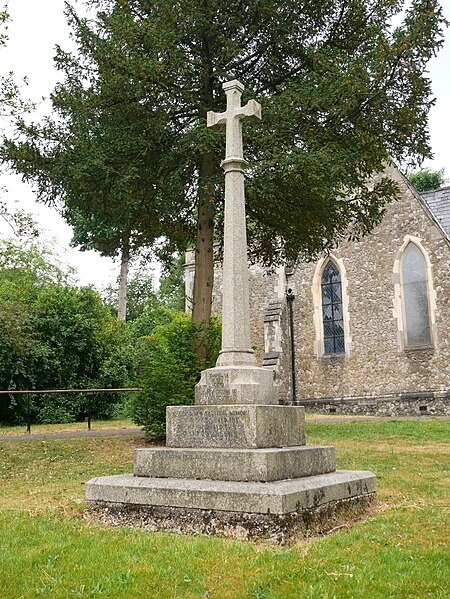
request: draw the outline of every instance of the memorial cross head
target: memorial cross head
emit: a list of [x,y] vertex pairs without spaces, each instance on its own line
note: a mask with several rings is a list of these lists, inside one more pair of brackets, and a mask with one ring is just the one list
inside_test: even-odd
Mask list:
[[213,129],[217,129],[221,126],[226,125],[226,145],[225,160],[236,160],[243,161],[242,124],[242,120],[246,118],[257,120],[261,120],[261,107],[259,103],[254,100],[249,100],[245,106],[241,106],[241,96],[245,88],[238,80],[233,80],[223,84],[223,88],[226,94],[227,102],[227,107],[225,112],[221,113],[217,113],[213,111],[208,111],[207,116],[207,126]]

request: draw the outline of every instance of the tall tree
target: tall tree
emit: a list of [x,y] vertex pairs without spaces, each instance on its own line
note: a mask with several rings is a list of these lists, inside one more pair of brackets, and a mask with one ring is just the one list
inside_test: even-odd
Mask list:
[[[159,304],[154,288],[154,282],[153,275],[139,269],[133,272],[129,278],[128,285],[126,312],[126,320],[129,322],[135,321],[149,307],[153,307]],[[113,310],[118,310],[118,289],[120,281],[118,283],[108,285],[102,289],[101,294],[104,302]]]
[[185,259],[183,253],[182,255],[174,256],[172,262],[168,264],[160,279],[160,285],[157,296],[159,301],[165,306],[173,310],[181,312],[185,311],[185,293],[184,270]]
[[[20,86],[17,82],[12,72],[7,73],[0,73],[0,117],[10,117],[29,110],[33,105],[29,102],[21,97]],[[0,49],[4,48],[8,42],[7,27],[10,17],[6,8],[0,9]],[[27,79],[25,76],[20,83],[27,84]]]
[[64,216],[73,229],[71,245],[78,248],[82,251],[97,250],[101,255],[114,258],[120,256],[120,266],[119,283],[117,291],[118,299],[117,303],[118,319],[125,321],[127,312],[128,274],[131,254],[138,254],[140,249],[139,245],[140,235],[134,236],[125,218],[121,228],[113,227],[101,220],[101,215],[97,217],[86,215],[80,210],[75,207],[63,211]]
[[410,174],[409,174],[407,178],[414,186],[419,191],[432,191],[444,186],[447,181],[444,173],[444,169],[434,171],[428,168],[426,168]]
[[223,137],[210,132],[205,125],[207,111],[224,109],[223,81],[238,77],[263,106],[263,122],[246,135],[246,153],[251,163],[247,179],[249,243],[252,257],[273,263],[285,259],[306,259],[333,245],[342,235],[361,236],[380,220],[385,204],[397,195],[397,187],[382,175],[372,180],[390,160],[417,160],[430,155],[426,118],[432,102],[429,80],[424,76],[426,64],[442,43],[443,15],[437,0],[413,0],[400,25],[392,30],[390,22],[402,10],[402,0],[250,0],[225,4],[217,0],[156,0],[90,0],[98,10],[94,20],[80,19],[71,7],[66,10],[79,50],[73,55],[57,50],[56,62],[66,78],[52,96],[55,114],[40,125],[17,124],[18,139],[5,141],[3,152],[14,168],[35,183],[42,201],[62,200],[68,206],[79,206],[116,228],[126,216],[136,231],[147,232],[148,243],[164,235],[170,251],[195,238],[196,264],[192,317],[196,322],[209,320],[213,279],[213,241],[219,238],[223,199],[223,179],[219,165],[223,150]]

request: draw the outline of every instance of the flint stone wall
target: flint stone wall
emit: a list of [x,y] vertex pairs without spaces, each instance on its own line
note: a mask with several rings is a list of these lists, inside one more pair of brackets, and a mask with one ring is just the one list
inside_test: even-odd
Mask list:
[[384,416],[388,417],[393,416],[450,416],[450,392],[437,396],[430,394],[423,394],[423,397],[411,397],[399,395],[391,397],[351,398],[340,398],[300,401],[307,413],[324,414],[349,415]]
[[[396,169],[389,169],[389,173],[400,186],[401,199],[387,207],[383,221],[372,233],[358,242],[343,243],[332,253],[345,265],[347,282],[350,341],[346,355],[330,357],[317,355],[317,335],[313,320],[313,304],[312,283],[317,263],[299,265],[287,282],[296,292],[294,310],[297,366],[300,403],[305,399],[338,398],[361,396],[381,397],[396,394],[399,400],[391,401],[391,407],[380,401],[377,410],[400,413],[410,413],[416,409],[410,404],[403,408],[401,394],[424,392],[444,392],[450,388],[450,245],[407,183]],[[436,302],[434,334],[434,346],[403,350],[395,307],[393,272],[395,258],[407,235],[418,238],[429,256]],[[359,406],[360,413],[371,413],[369,406]],[[442,402],[434,402],[436,412],[442,413]],[[356,410],[358,404],[354,402],[341,405]],[[448,397],[443,403],[447,405]]]

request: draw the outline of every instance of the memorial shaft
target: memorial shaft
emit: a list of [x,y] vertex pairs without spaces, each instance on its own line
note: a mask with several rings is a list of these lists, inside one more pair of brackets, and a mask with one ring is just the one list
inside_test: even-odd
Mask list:
[[243,157],[242,124],[243,119],[248,118],[261,119],[260,105],[254,100],[249,101],[245,106],[241,107],[241,97],[244,86],[236,80],[223,84],[227,99],[227,108],[225,113],[208,112],[208,126],[215,128],[225,125],[226,129],[226,146],[225,159],[221,165],[225,173],[225,202],[223,268],[222,342],[222,347],[216,366],[225,366],[256,365],[256,360],[251,346],[246,227],[244,181],[244,170],[247,163]]

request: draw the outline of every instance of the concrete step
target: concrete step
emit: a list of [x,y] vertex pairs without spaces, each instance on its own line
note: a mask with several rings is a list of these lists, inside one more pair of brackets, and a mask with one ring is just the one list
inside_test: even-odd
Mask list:
[[201,480],[172,478],[153,478],[128,475],[116,475],[91,479],[86,486],[86,496],[87,504],[94,503],[106,508],[110,505],[121,504],[139,506],[158,506],[233,512],[268,514],[286,514],[319,508],[324,505],[376,494],[376,478],[373,473],[365,471],[336,471],[332,473],[267,483]]
[[300,446],[298,447],[261,449],[185,448],[143,448],[135,450],[134,475],[142,477],[182,478],[233,481],[258,481],[265,482],[317,475],[335,471],[336,467],[334,446]]

